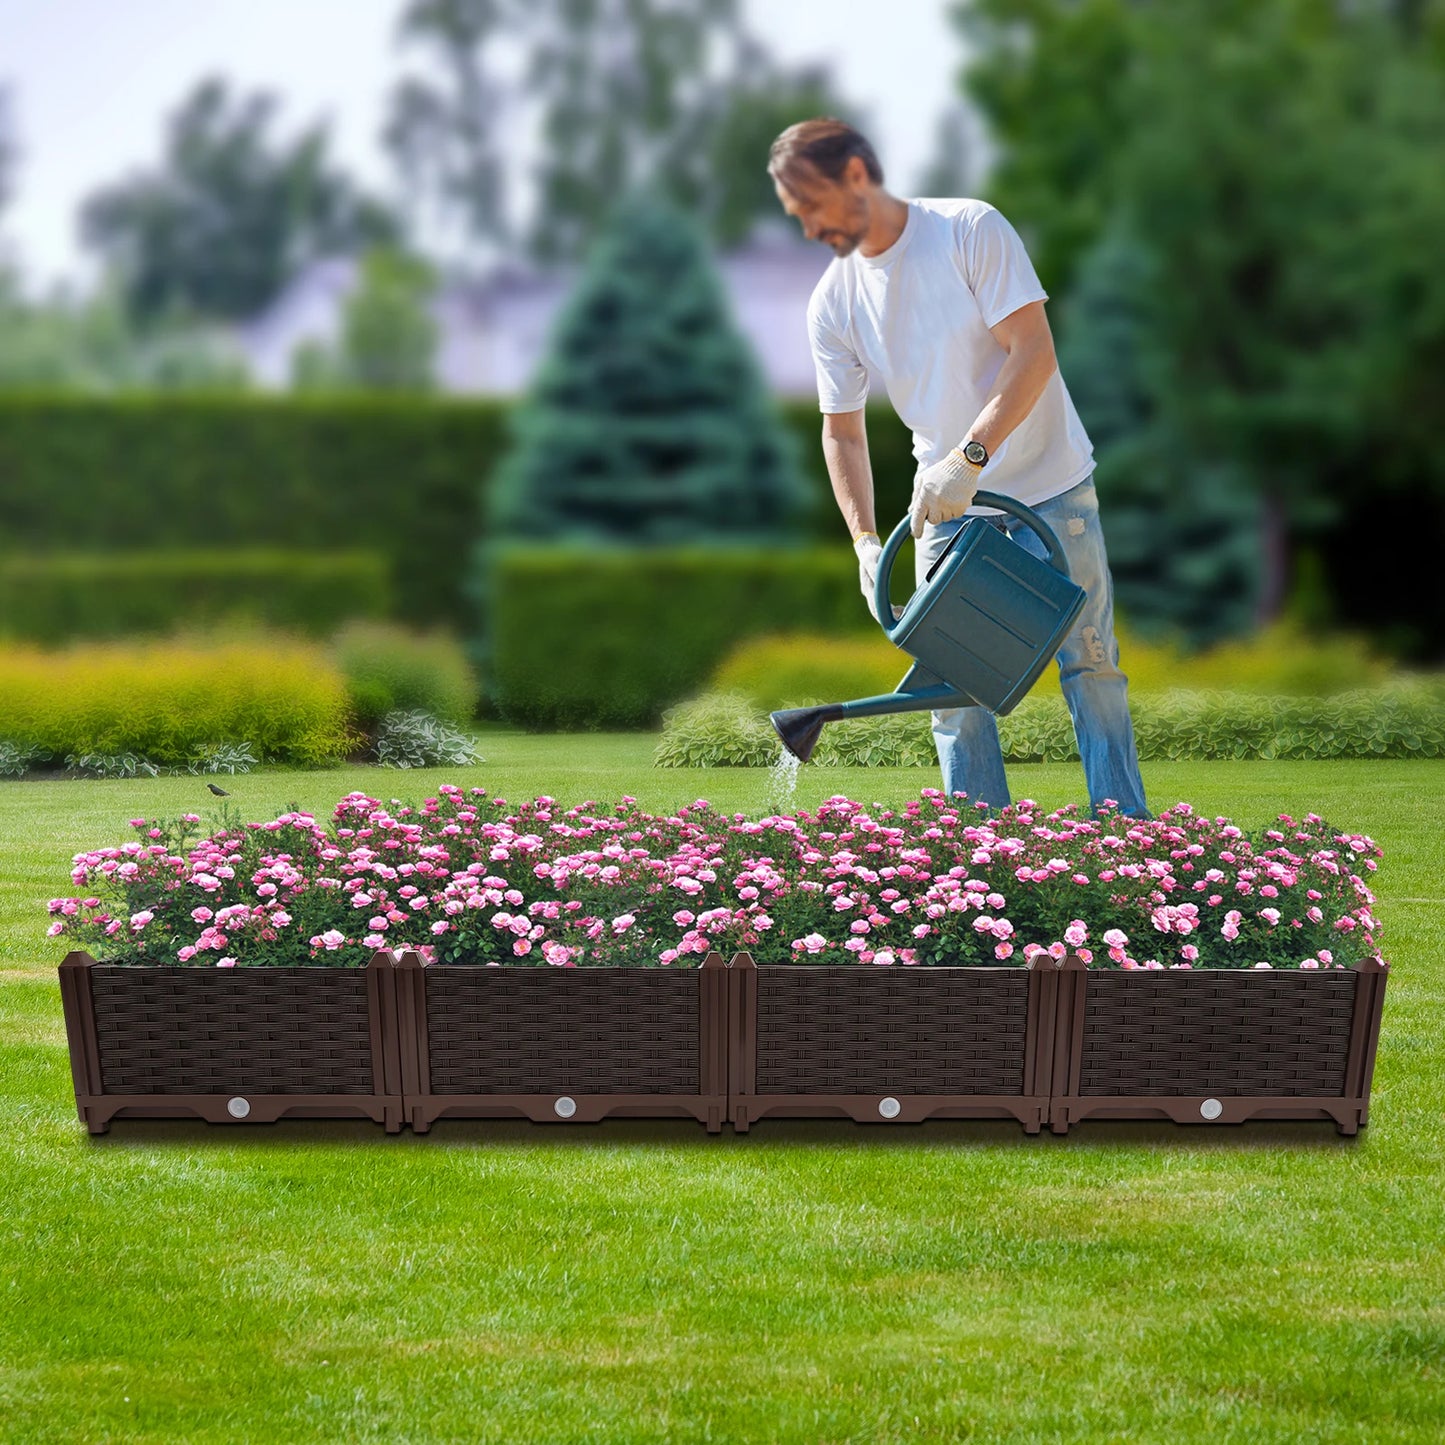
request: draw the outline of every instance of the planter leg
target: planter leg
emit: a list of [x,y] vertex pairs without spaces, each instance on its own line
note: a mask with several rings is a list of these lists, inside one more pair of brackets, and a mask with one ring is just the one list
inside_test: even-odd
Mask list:
[[744,1133],[749,1131],[749,1122],[747,1108],[745,1105],[736,1107],[733,1119],[733,1125],[736,1132]]
[[707,1112],[706,1129],[707,1133],[712,1134],[720,1133],[722,1128],[722,1109],[715,1107],[710,1107]]
[[403,1126],[403,1118],[401,1108],[384,1107],[384,1124],[385,1132],[389,1134],[399,1133]]
[[93,1111],[87,1108],[84,1111],[82,1116],[91,1135],[102,1135],[110,1132],[110,1120],[106,1118],[97,1118]]
[[425,1134],[429,1132],[431,1126],[430,1121],[426,1120],[422,1109],[418,1106],[412,1110],[411,1126],[414,1132],[420,1134]]

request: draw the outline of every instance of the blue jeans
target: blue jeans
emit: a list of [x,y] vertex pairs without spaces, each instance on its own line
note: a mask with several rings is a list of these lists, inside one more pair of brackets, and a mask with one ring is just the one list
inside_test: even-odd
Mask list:
[[[1033,508],[1057,536],[1073,578],[1087,593],[1084,607],[1058,653],[1062,692],[1072,716],[1091,805],[1096,810],[1110,800],[1126,815],[1148,817],[1127,698],[1127,677],[1118,669],[1119,652],[1113,629],[1113,595],[1093,476]],[[972,801],[999,808],[1011,803],[994,713],[980,706],[933,711],[932,724],[946,794],[964,793]],[[915,548],[917,586],[965,520],[927,525]],[[1045,546],[1028,526],[1006,515],[988,519],[1034,555],[1046,557]]]

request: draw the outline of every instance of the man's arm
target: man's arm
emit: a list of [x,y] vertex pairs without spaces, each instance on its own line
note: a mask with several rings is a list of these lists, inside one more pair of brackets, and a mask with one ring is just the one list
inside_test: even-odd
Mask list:
[[991,333],[1008,355],[993,384],[989,398],[964,440],[979,440],[992,456],[1032,410],[1057,367],[1054,343],[1042,300],[1025,305],[991,328]]
[[980,485],[987,486],[988,469],[968,459],[963,448],[977,440],[992,456],[1032,410],[1057,367],[1053,343],[1042,300],[1026,304],[997,323],[990,331],[1007,354],[984,406],[968,433],[945,457],[917,473],[911,505],[912,536],[920,537],[926,524],[946,521],[966,514]]
[[861,408],[857,411],[824,415],[822,434],[823,451],[836,502],[853,538],[866,533],[876,533],[876,523],[873,482],[867,441],[865,413]]

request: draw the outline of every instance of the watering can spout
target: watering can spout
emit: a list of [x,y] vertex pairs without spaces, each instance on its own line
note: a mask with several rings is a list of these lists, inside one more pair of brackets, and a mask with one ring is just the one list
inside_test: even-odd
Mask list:
[[843,716],[840,705],[834,705],[783,710],[771,713],[771,721],[786,749],[801,762],[809,762],[825,723],[839,719]]
[[770,718],[786,749],[802,762],[809,762],[826,723],[847,718],[973,705],[975,701],[915,663],[893,693],[849,701],[773,712]]

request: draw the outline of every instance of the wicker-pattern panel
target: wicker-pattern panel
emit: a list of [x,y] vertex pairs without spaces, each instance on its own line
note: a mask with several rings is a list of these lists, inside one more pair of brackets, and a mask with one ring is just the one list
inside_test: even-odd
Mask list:
[[1317,974],[1220,971],[1092,974],[1088,975],[1080,1095],[1342,1095],[1357,984],[1354,972]]
[[1029,974],[1024,970],[774,966],[757,972],[756,1090],[760,1094],[833,1093],[1022,1094]]
[[360,970],[289,968],[154,968],[97,966],[90,972],[103,1084],[106,1093],[324,1093],[371,1094],[374,1086],[366,975]]
[[435,966],[425,971],[427,1032],[431,1091],[440,1094],[533,1093],[698,1093],[700,1085],[699,1016],[700,987],[697,970],[561,969],[525,969]]

